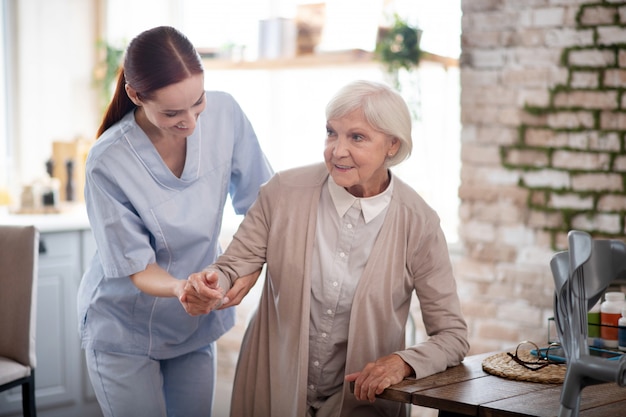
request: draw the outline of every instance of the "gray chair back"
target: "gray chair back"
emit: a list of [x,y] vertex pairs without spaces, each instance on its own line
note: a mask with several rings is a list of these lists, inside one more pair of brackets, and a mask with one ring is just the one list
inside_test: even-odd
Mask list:
[[34,226],[25,226],[0,225],[0,391],[22,384],[24,416],[34,416],[34,372],[36,365],[36,312],[39,232]]

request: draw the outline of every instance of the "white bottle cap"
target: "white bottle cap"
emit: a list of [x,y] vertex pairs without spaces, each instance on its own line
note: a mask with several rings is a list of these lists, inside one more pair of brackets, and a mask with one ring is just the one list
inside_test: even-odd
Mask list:
[[620,301],[625,299],[625,294],[621,292],[607,292],[605,295],[606,302],[607,301]]

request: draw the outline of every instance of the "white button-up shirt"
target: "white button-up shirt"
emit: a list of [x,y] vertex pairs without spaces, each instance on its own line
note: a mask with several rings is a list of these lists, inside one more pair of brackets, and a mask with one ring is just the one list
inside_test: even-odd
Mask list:
[[343,385],[347,346],[348,334],[353,296],[385,217],[393,189],[393,176],[387,189],[379,195],[367,198],[357,198],[338,185],[330,177],[321,194],[316,231],[316,240],[312,267],[310,332],[309,339],[308,404],[315,406],[339,390]]

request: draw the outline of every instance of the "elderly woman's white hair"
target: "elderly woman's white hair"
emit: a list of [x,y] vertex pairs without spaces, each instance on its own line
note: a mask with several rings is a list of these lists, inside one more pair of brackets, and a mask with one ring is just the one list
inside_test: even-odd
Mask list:
[[400,146],[397,153],[392,157],[387,157],[386,166],[390,167],[398,164],[410,156],[412,149],[412,139],[411,135],[412,121],[408,106],[400,94],[387,85],[377,82],[360,80],[348,84],[339,90],[326,106],[326,119],[328,120],[340,118],[358,109],[362,110],[366,120],[374,129],[400,140]]

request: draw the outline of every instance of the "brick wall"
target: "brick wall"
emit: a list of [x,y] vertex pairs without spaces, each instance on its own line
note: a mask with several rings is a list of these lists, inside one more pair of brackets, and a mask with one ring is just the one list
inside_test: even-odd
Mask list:
[[546,340],[548,318],[552,316],[553,282],[548,263],[555,251],[566,248],[566,232],[572,228],[589,231],[595,236],[624,237],[626,209],[626,2],[613,0],[463,0],[461,73],[462,168],[459,192],[461,225],[459,230],[463,251],[454,261],[464,312],[469,322],[472,353],[509,347],[524,339],[542,342]]

